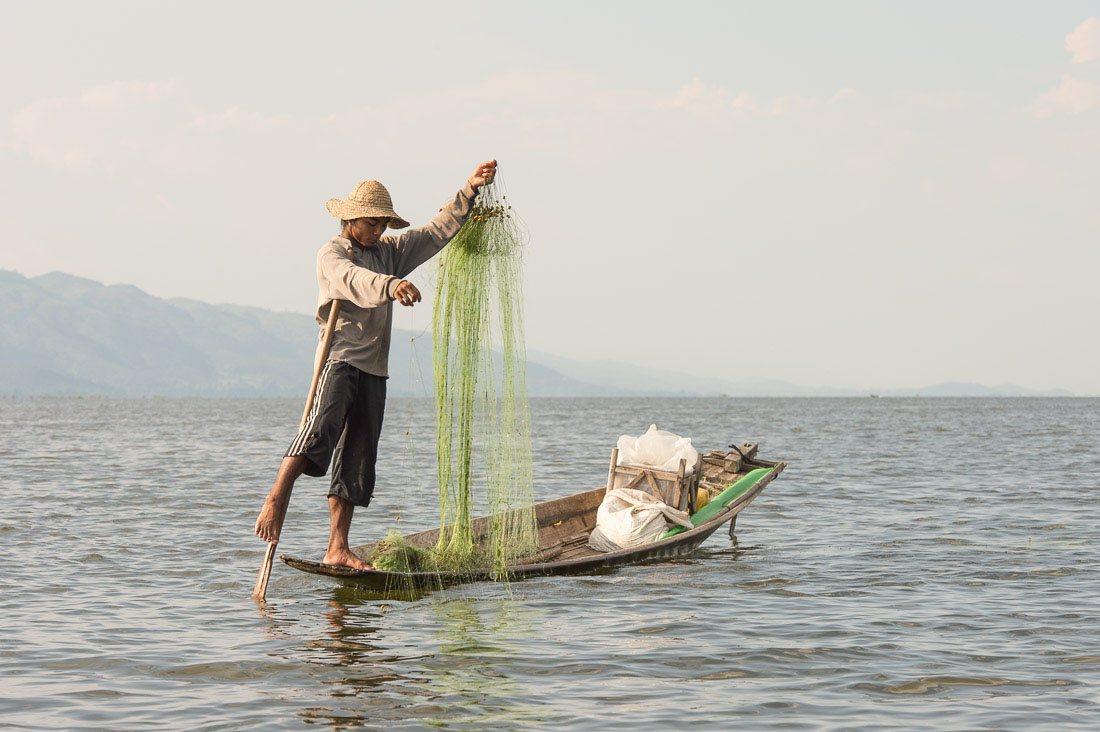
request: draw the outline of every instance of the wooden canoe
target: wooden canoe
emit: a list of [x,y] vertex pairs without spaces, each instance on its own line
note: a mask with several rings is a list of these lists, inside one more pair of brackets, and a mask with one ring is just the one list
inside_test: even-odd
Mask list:
[[[757,444],[746,443],[733,448],[731,452],[713,451],[703,458],[701,486],[714,496],[754,470],[766,468],[750,487],[712,516],[693,528],[642,546],[603,554],[586,544],[595,525],[597,512],[606,491],[604,487],[536,504],[535,508],[541,550],[536,554],[510,566],[510,579],[589,572],[653,559],[679,557],[689,554],[723,525],[729,522],[731,538],[737,517],[785,467],[786,463],[757,459]],[[283,554],[279,558],[289,566],[306,572],[328,576],[342,583],[376,591],[429,590],[465,582],[489,580],[491,576],[489,569],[460,572],[426,572],[400,573],[339,567]],[[406,535],[406,541],[415,546],[428,549],[436,544],[439,528]],[[483,517],[470,522],[475,536],[484,536],[489,518]],[[375,542],[351,548],[354,553],[365,560],[373,551]]]

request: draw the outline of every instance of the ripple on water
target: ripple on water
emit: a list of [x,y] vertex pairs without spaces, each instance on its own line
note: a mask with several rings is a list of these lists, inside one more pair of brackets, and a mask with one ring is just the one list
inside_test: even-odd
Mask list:
[[971,687],[1013,687],[1017,689],[1070,686],[1075,684],[1071,681],[1060,679],[1045,681],[1027,681],[990,677],[931,676],[917,679],[894,685],[875,685],[871,684],[857,685],[856,688],[889,694],[906,695],[933,695],[946,694]]

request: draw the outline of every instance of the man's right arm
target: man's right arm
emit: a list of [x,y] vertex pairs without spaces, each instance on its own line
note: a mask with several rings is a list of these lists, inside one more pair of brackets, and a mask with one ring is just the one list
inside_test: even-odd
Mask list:
[[394,300],[394,292],[402,280],[394,276],[378,273],[354,263],[345,251],[335,244],[328,244],[321,249],[317,259],[318,279],[327,289],[327,298],[346,300],[364,308],[375,308],[386,304]]

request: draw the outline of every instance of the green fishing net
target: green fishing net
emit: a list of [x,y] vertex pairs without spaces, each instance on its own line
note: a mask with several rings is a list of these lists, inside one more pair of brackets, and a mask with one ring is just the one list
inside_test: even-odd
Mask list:
[[405,573],[431,571],[436,571],[437,567],[431,552],[411,545],[397,530],[390,530],[384,539],[378,542],[367,560],[368,564],[381,571]]
[[[482,187],[469,218],[441,255],[433,317],[433,369],[437,416],[437,453],[441,528],[439,542],[433,553],[440,565],[456,569],[482,567],[491,569],[496,577],[506,578],[509,561],[537,552],[538,542],[534,513],[529,417],[526,387],[526,360],[522,306],[524,236],[505,195],[496,181]],[[485,530],[476,532],[471,527],[471,501],[479,489],[483,490],[490,517]]]

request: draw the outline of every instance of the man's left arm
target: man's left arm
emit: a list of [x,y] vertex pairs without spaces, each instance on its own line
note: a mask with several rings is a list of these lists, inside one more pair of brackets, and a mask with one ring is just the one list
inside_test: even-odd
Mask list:
[[382,243],[389,243],[394,252],[394,275],[403,278],[440,251],[458,232],[472,209],[481,185],[492,181],[496,171],[496,160],[480,164],[462,189],[439,212],[427,225],[409,230],[395,237],[385,237]]

